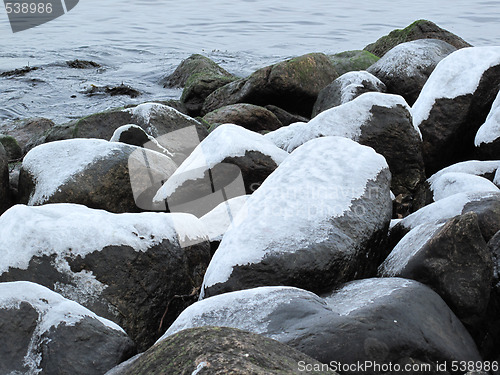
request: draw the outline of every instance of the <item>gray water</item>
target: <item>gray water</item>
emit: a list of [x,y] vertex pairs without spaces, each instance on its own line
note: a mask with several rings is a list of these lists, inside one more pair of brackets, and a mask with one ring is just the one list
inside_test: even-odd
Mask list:
[[[4,8],[0,10],[0,72],[28,66],[42,67],[22,77],[0,79],[0,129],[14,120],[40,116],[49,118],[59,123],[121,105],[159,99],[179,98],[181,91],[163,89],[157,82],[165,75],[172,72],[183,59],[194,53],[200,53],[210,57],[234,74],[244,76],[259,68],[283,59],[311,52],[333,53],[347,50],[360,49],[396,28],[401,28],[420,18],[429,19],[475,45],[500,45],[500,6],[498,1],[434,0],[415,1],[399,0],[358,1],[312,0],[213,0],[209,1],[191,0],[176,1],[136,0],[82,0],[73,10],[62,17],[33,29],[12,34]],[[139,98],[86,96],[83,92],[92,85],[118,85],[123,83],[143,92]],[[67,68],[65,61],[78,58],[95,61],[102,65],[102,69],[79,70]]]

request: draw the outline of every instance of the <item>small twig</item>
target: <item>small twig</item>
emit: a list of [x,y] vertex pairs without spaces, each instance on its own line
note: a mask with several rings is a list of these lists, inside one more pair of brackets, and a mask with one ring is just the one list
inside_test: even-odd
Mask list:
[[201,287],[195,287],[190,294],[180,295],[175,295],[169,300],[166,308],[159,325],[158,332],[161,332],[164,320],[168,312],[170,306],[173,301],[180,298],[184,300],[186,298],[190,298],[194,297],[198,295]]

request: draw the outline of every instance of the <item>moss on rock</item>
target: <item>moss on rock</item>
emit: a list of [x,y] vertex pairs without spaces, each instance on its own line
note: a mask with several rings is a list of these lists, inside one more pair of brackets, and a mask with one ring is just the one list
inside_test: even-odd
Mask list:
[[361,50],[355,50],[351,51],[346,51],[329,56],[330,59],[336,71],[341,75],[351,71],[356,71],[365,70],[379,60],[379,58],[373,54],[367,51]]

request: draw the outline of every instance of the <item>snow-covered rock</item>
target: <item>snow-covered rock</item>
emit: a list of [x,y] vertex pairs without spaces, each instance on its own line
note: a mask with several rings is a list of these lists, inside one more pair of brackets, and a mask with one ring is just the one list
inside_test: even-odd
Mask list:
[[419,225],[413,229],[399,242],[379,268],[379,275],[385,277],[400,277],[419,281],[429,286],[439,294],[461,320],[470,326],[477,323],[477,319],[485,313],[489,298],[493,272],[493,265],[490,253],[479,228],[477,215],[472,211],[449,220],[446,224],[436,224],[432,223]]
[[487,192],[500,192],[500,191],[496,185],[487,179],[476,175],[458,172],[449,172],[447,173],[443,173],[435,177],[430,185],[430,187],[435,201],[460,193]]
[[319,94],[313,109],[312,117],[316,116],[320,113],[326,110],[346,103],[367,92],[385,92],[386,88],[383,82],[373,75],[365,71],[352,71],[344,74],[338,78],[322,90]]
[[[158,326],[169,299],[175,295],[190,294],[193,289],[201,286],[202,278],[210,258],[209,245],[205,226],[194,216],[186,214],[141,213],[137,214],[114,214],[73,204],[50,204],[37,207],[17,205],[0,216],[0,281],[29,280],[43,285],[77,302],[122,326],[141,348],[151,344],[158,332]],[[169,310],[170,315],[164,321],[172,320],[183,306]]]
[[226,233],[205,275],[203,290],[205,296],[266,285],[284,285],[295,286],[314,291],[328,291],[339,283],[353,278],[371,274],[374,265],[382,253],[377,249],[380,241],[385,235],[391,218],[392,204],[390,197],[390,174],[384,158],[372,149],[345,138],[337,137],[324,137],[311,141],[294,151],[247,201],[245,214],[237,216],[233,225]]
[[474,151],[474,138],[479,128],[483,123],[497,94],[500,83],[500,47],[472,47],[461,49],[450,54],[439,63],[427,81],[412,108],[414,125],[420,128],[423,136],[424,146],[424,157],[427,173],[433,173],[451,164],[468,158]]
[[287,287],[264,287],[227,293],[202,300],[192,305],[183,312],[160,340],[164,339],[184,329],[205,326],[223,326],[237,328],[264,335],[289,345],[324,363],[334,360],[343,363],[353,363],[373,360],[396,363],[406,357],[429,362],[464,358],[474,360],[479,358],[476,347],[469,334],[449,308],[435,292],[418,282],[395,278],[385,279],[367,279],[353,282],[343,286],[323,299],[312,293],[299,289]]
[[389,93],[402,95],[410,106],[415,102],[422,88],[430,75],[436,66],[444,57],[457,50],[455,47],[441,40],[433,39],[421,39],[400,44],[390,50],[378,61],[368,68],[368,71],[382,81],[386,86]]
[[137,212],[141,209],[156,209],[152,202],[153,189],[158,189],[162,182],[175,172],[176,165],[170,158],[162,154],[136,146],[96,139],[73,139],[43,144],[31,150],[24,158],[20,175],[19,186],[20,201],[29,205],[38,205],[50,203],[76,203],[113,212]]
[[137,125],[133,124],[126,124],[116,129],[111,138],[109,142],[120,142],[135,146],[142,147],[158,152],[162,153],[168,156],[173,158],[174,154],[169,151],[158,143],[156,139],[150,135],[148,135],[144,129]]
[[493,159],[500,159],[499,145],[500,139],[500,91],[499,91],[484,124],[479,129],[475,138],[475,145],[478,149],[479,154],[484,158]]
[[422,142],[418,132],[413,126],[409,107],[401,96],[371,92],[366,93],[347,103],[324,111],[307,123],[296,123],[264,135],[278,146],[290,152],[299,146],[314,138],[329,136],[340,136],[349,138],[363,145],[371,147],[377,152],[385,157],[392,174],[392,190],[396,196],[401,195],[412,203],[411,212],[425,205],[425,177],[422,153]]
[[218,127],[204,140],[200,143],[192,153],[179,167],[157,192],[154,198],[155,203],[166,201],[171,211],[189,212],[201,217],[227,199],[251,193],[284,161],[288,153],[280,149],[261,135],[234,124],[225,124]]
[[205,224],[209,238],[211,242],[220,242],[224,234],[233,223],[237,215],[241,213],[244,208],[244,206],[250,195],[244,195],[242,196],[236,197],[223,202],[211,211],[200,218],[201,221]]
[[102,318],[75,302],[71,301],[40,285],[29,282],[21,281],[0,283],[0,338],[3,344],[0,348],[0,374],[53,374],[60,373],[61,369],[68,373],[86,375],[101,375],[134,353],[135,346],[123,329],[111,321]]

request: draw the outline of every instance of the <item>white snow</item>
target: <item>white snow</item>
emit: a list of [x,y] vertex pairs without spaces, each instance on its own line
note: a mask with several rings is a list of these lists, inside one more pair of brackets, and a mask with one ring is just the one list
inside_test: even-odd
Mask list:
[[406,217],[399,223],[406,228],[412,229],[424,223],[441,223],[461,214],[466,204],[470,202],[478,201],[484,198],[500,196],[498,193],[490,192],[484,193],[459,193],[437,201],[426,206]]
[[431,185],[439,178],[444,174],[454,172],[465,173],[478,176],[493,173],[500,168],[500,161],[484,161],[470,160],[468,161],[460,162],[447,167],[437,172],[428,179],[428,181]]
[[61,324],[68,326],[73,326],[85,318],[95,319],[108,328],[125,333],[123,329],[113,322],[98,316],[96,314],[75,302],[67,299],[43,286],[33,283],[25,281],[19,281],[15,282],[6,282],[0,283],[0,309],[19,309],[22,302],[27,303],[33,307],[39,315],[36,327],[24,360],[25,364],[29,369],[31,373],[35,374],[39,372],[38,368],[42,358],[37,352],[37,344],[43,334],[47,332],[53,327],[57,328]]
[[475,146],[477,147],[484,143],[491,143],[500,137],[500,91],[492,105],[491,109],[484,124],[480,127],[476,135],[475,140]]
[[144,125],[151,125],[150,122],[153,115],[163,112],[163,113],[172,114],[182,117],[189,120],[194,121],[194,119],[188,116],[169,106],[164,105],[157,103],[148,103],[144,103],[132,108],[124,109],[123,112],[131,113],[133,117]]
[[391,295],[395,292],[399,291],[404,288],[412,286],[416,282],[399,278],[372,278],[370,279],[358,280],[346,284],[329,296],[324,299],[333,312],[343,315],[348,315],[358,310],[366,307],[381,299],[387,299],[392,300]]
[[27,153],[23,161],[22,167],[33,175],[36,181],[36,188],[28,203],[29,205],[42,204],[48,200],[58,189],[63,184],[68,181],[75,175],[82,171],[89,165],[101,159],[103,159],[114,152],[118,152],[125,147],[131,147],[122,144],[96,139],[72,139],[47,143],[36,147]]
[[440,40],[432,39],[421,39],[400,44],[396,46],[389,51],[379,60],[368,69],[370,72],[379,71],[383,72],[390,77],[410,77],[422,74],[418,71],[425,69],[428,66],[441,59],[445,50],[451,52],[456,48]]
[[233,124],[225,124],[218,127],[194,149],[190,156],[182,163],[176,171],[165,183],[158,191],[153,200],[156,204],[169,198],[173,192],[187,180],[195,180],[204,177],[204,172],[218,164],[228,157],[243,157],[247,151],[257,151],[268,156],[278,165],[284,161],[288,154],[274,145],[272,142],[264,138],[264,136]]
[[395,247],[386,259],[379,267],[379,274],[384,277],[393,277],[400,273],[404,267],[408,264],[409,260],[417,254],[425,245],[444,225],[444,223],[438,224],[430,223],[426,223],[417,226],[405,235]]
[[279,147],[289,152],[292,151],[301,145],[313,139],[328,136],[339,136],[348,138],[357,142],[361,134],[361,127],[366,124],[372,115],[370,111],[373,106],[377,106],[391,108],[400,105],[406,108],[410,111],[410,108],[402,96],[375,92],[369,92],[363,94],[351,101],[339,106],[331,108],[319,114],[307,123],[296,123],[269,133],[264,136],[271,140]]
[[108,141],[113,142],[119,142],[119,140],[121,136],[124,132],[128,131],[133,128],[137,129],[141,131],[149,138],[154,139],[154,138],[149,135],[139,126],[135,124],[126,124],[117,128],[114,132],[110,140]]
[[460,96],[474,93],[478,86],[484,72],[494,66],[500,64],[500,47],[495,46],[493,47],[472,47],[460,49],[452,53],[439,62],[424,86],[418,98],[412,108],[412,112],[414,124],[417,127],[429,117],[431,110],[437,99],[445,98],[452,99]]
[[220,204],[215,208],[200,218],[207,228],[207,231],[210,241],[220,241],[227,230],[233,222],[238,214],[240,214],[246,202],[250,196],[248,194],[230,199]]
[[[324,137],[310,141],[293,152],[264,182],[258,190],[251,195],[247,202],[245,215],[238,216],[233,225],[226,233],[206,272],[204,283],[205,288],[228,280],[234,266],[258,263],[266,254],[275,252],[286,253],[318,243],[329,238],[333,218],[342,216],[349,211],[354,200],[364,195],[368,181],[376,179],[380,172],[388,167],[384,157],[378,154],[372,149],[345,138],[337,137]],[[387,185],[387,200],[390,200],[390,191]]]
[[257,288],[226,293],[198,301],[184,310],[157,343],[174,334],[185,329],[204,326],[222,326],[236,328],[259,334],[263,334],[274,339],[278,339],[281,332],[273,334],[268,331],[270,321],[269,317],[277,308],[290,303],[297,299],[314,302],[328,310],[326,303],[319,296],[307,291],[292,287],[261,287]]
[[358,88],[364,88],[363,82],[365,81],[372,84],[375,87],[385,87],[382,81],[370,73],[366,71],[351,71],[353,72],[348,72],[337,78],[336,81],[340,85],[341,93],[341,104],[343,104],[353,100],[355,97]]
[[433,193],[434,200],[437,201],[459,193],[486,192],[500,192],[497,186],[485,178],[471,174],[456,172],[450,172],[441,174],[435,178],[431,184],[431,189]]
[[205,226],[194,215],[179,213],[136,213],[114,214],[101,210],[94,210],[81,205],[71,204],[51,204],[36,207],[17,205],[5,212],[0,218],[0,274],[7,272],[9,267],[27,269],[30,260],[35,256],[57,254],[57,261],[61,267],[66,264],[65,257],[84,256],[92,252],[101,250],[107,246],[114,245],[118,246],[123,245],[132,247],[136,251],[144,252],[151,247],[165,240],[184,242],[208,240]]

